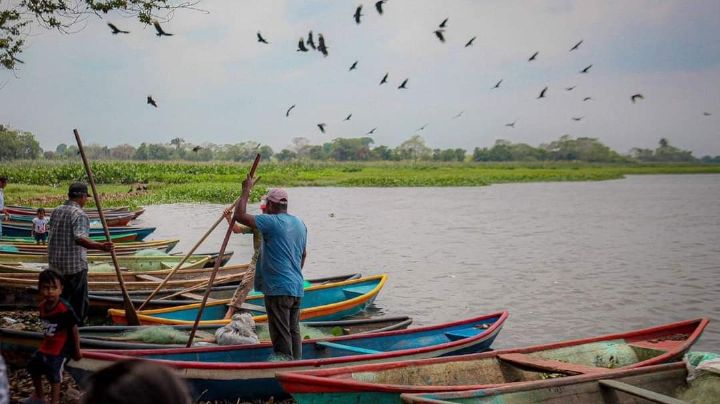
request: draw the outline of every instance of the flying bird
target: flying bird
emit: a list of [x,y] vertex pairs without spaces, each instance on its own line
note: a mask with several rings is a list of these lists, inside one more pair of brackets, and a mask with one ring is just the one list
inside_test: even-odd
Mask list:
[[297,106],[294,104],[288,108],[286,112],[286,117],[289,117],[290,112]]
[[305,46],[303,37],[301,37],[298,44],[298,48],[297,51],[304,52],[308,52],[308,50]]
[[465,45],[465,47],[469,47],[469,46],[473,45],[473,43],[476,38],[476,36],[472,37]]
[[445,18],[439,25],[438,27],[441,28],[446,28],[446,25],[448,21],[448,18]]
[[535,53],[531,55],[531,56],[528,60],[529,62],[532,61],[536,60],[537,55],[538,57],[539,51],[536,51]]
[[324,38],[322,34],[318,34],[318,45],[317,49],[326,57],[328,56],[328,53]]
[[428,125],[427,123],[425,124],[415,131],[421,131],[425,129]]
[[585,97],[583,100],[584,102],[587,101],[594,100],[590,97]]
[[350,66],[349,71],[351,71],[357,68],[357,65],[359,61],[356,61]]
[[499,88],[501,83],[502,83],[503,79],[502,79],[498,81],[492,89],[494,89]]
[[445,42],[445,39],[443,34],[444,30],[440,29],[436,30],[435,29],[434,33],[438,39],[442,42]]
[[157,108],[158,106],[155,100],[154,100],[151,95],[147,96],[147,104],[149,104]]
[[644,98],[644,96],[643,95],[638,93],[631,96],[631,99],[632,103],[636,103],[636,102],[638,99],[643,100]]
[[326,124],[324,123],[319,123],[318,125],[317,123],[317,126],[320,130],[322,133],[325,133],[325,128]]
[[406,84],[407,84],[409,79],[405,79],[398,88],[399,89],[407,89]]
[[590,68],[594,65],[591,64],[589,65],[580,71],[580,73],[588,73]]
[[156,30],[156,34],[158,37],[167,36],[172,36],[173,34],[165,32],[160,25],[158,21],[154,21],[153,23],[154,27]]
[[575,84],[574,86],[568,87],[565,88],[566,91],[572,91],[576,86]]
[[312,49],[316,49],[316,46],[314,42],[313,36],[313,32],[311,31],[309,31],[306,44],[312,48]]
[[711,116],[712,114],[708,112],[703,112],[703,115],[706,116]]
[[380,85],[385,84],[387,81],[389,74],[390,73],[386,73],[383,77],[379,84]]
[[573,51],[578,49],[579,47],[583,42],[583,40],[581,40],[578,42],[574,45],[573,45],[569,51]]
[[537,96],[538,100],[540,98],[545,98],[545,95],[548,89],[547,85],[540,93],[538,97]]
[[107,25],[111,28],[113,36],[114,35],[120,33],[124,34],[128,34],[131,32],[127,31],[121,30],[111,23],[107,23]]
[[383,9],[382,7],[386,0],[380,0],[375,3],[375,7],[378,13],[381,15],[383,14]]
[[452,119],[455,119],[461,117],[464,112],[465,111],[462,111],[460,112],[453,117]]
[[353,16],[357,25],[361,23],[361,16],[364,14],[361,14],[361,11],[363,6],[361,5],[359,5],[356,10]]
[[204,148],[200,146],[196,146],[192,148],[192,151],[196,153],[200,150]]
[[352,113],[348,115],[343,121],[349,121],[351,118],[352,117]]
[[371,134],[374,134],[375,130],[376,132],[377,127],[376,127],[372,129],[365,134],[369,134],[367,135]]
[[260,34],[262,33],[258,31],[256,35],[257,37],[257,41],[261,43],[268,44],[270,43]]
[[584,116],[579,116],[581,117],[573,117],[571,118],[575,121],[579,121],[582,120]]
[[515,126],[516,121],[511,122],[513,123],[508,123],[504,125],[507,127],[509,127],[514,128]]

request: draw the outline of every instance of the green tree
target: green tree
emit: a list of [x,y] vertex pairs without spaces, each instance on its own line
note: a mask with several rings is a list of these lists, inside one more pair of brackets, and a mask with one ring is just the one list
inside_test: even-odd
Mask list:
[[56,29],[63,33],[71,33],[79,30],[72,28],[76,23],[85,21],[87,16],[105,14],[111,11],[119,11],[125,16],[136,17],[141,23],[150,24],[156,18],[158,13],[171,15],[174,10],[181,8],[192,8],[197,2],[192,0],[187,2],[172,0],[78,0],[74,1],[62,0],[22,0],[2,3],[4,7],[0,11],[0,63],[7,69],[14,69],[18,63],[24,63],[19,57],[25,44],[24,41],[34,24],[49,29]]
[[396,148],[396,152],[402,160],[429,160],[432,155],[432,150],[425,143],[424,139],[419,135],[413,135],[412,137],[402,143]]
[[18,159],[36,159],[40,157],[43,152],[38,143],[30,132],[24,132],[11,129],[0,124],[0,161]]
[[372,138],[368,137],[362,137],[358,138],[339,138],[333,139],[332,143],[331,154],[332,158],[338,161],[364,161],[369,159],[370,155],[370,145],[374,142]]
[[297,158],[297,157],[296,153],[287,149],[283,149],[280,153],[275,154],[275,158],[279,161],[280,161],[284,162],[293,160]]

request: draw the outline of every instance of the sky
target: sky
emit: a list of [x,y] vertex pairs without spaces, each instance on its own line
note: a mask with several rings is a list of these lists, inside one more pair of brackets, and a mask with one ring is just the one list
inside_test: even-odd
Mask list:
[[[154,29],[119,13],[88,17],[66,34],[33,27],[21,58],[26,62],[15,71],[0,71],[0,123],[33,133],[45,150],[54,150],[58,143],[74,144],[73,129],[78,128],[85,144],[166,143],[178,136],[193,144],[259,142],[270,146],[277,152],[292,145],[292,138],[303,137],[317,145],[339,137],[361,137],[375,127],[374,144],[395,147],[418,133],[432,149],[486,147],[501,139],[538,146],[566,134],[576,137],[594,137],[623,154],[634,147],[655,148],[660,137],[699,156],[720,154],[720,3],[716,0],[481,0],[387,0],[382,16],[375,11],[374,1],[204,0],[193,10],[178,10],[162,26],[172,37],[156,37]],[[324,35],[330,54],[296,52],[298,40],[310,30]],[[444,44],[434,36],[435,29],[447,17]],[[107,21],[132,33],[111,35]],[[361,24],[353,20],[355,8],[363,4]],[[145,103],[149,94],[157,101],[158,109]],[[645,98],[633,104],[629,98],[639,92]],[[256,42],[258,30],[271,44]],[[385,73],[390,73],[387,85],[377,85]],[[317,123],[326,123],[326,134],[319,131]],[[547,86],[546,98],[538,99],[539,92]],[[287,118],[284,113],[291,105],[297,105]],[[532,63],[527,60],[535,51],[540,53]],[[396,88],[407,77],[407,89]],[[470,47],[463,46],[471,37],[477,37]],[[587,75],[579,71],[592,63]],[[578,50],[568,50],[582,39]],[[358,69],[347,71],[356,60]],[[502,78],[500,88],[491,88]]]

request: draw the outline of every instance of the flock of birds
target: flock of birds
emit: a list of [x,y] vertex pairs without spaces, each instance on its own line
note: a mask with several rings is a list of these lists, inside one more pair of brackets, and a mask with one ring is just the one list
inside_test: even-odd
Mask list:
[[[325,38],[322,33],[318,33],[316,42],[314,33],[311,29],[305,37],[300,37],[297,47],[297,52],[310,52],[311,50],[319,52],[326,58],[329,54]],[[445,33],[448,26],[449,18],[444,18],[433,32],[436,38],[442,43],[446,42]],[[356,24],[361,24],[363,13],[363,5],[359,5],[352,16]],[[174,35],[163,30],[158,21],[154,21],[153,25],[156,31],[156,36],[161,37]],[[390,0],[379,0],[374,3],[376,11],[381,16],[384,12],[384,4]],[[117,28],[113,23],[108,23],[112,34],[128,34],[131,32]],[[630,101],[634,104],[646,98],[640,92],[630,95]],[[266,45],[272,44],[258,31],[256,35],[257,42]],[[397,87],[398,91],[408,89],[409,78],[404,78]],[[549,89],[546,85],[539,93],[536,99],[546,98]],[[387,71],[379,81],[380,86],[387,84],[390,75]],[[317,123],[317,127],[322,134],[326,133],[328,123]],[[578,50],[585,40],[580,40],[568,49],[572,52]],[[578,72],[581,74],[589,74],[593,64],[589,64]],[[157,108],[157,103],[150,94],[147,98],[147,104]],[[477,37],[473,36],[466,41],[464,48],[472,46]],[[536,61],[540,52],[536,51],[526,60],[530,62]],[[350,72],[357,69],[360,60],[356,60],[348,67]],[[289,117],[297,105],[293,104],[285,112],[285,117]],[[491,89],[499,89],[503,81],[502,77]],[[514,128],[517,120],[504,125],[510,128]],[[585,116],[573,117],[572,120],[577,122],[582,120]],[[569,87],[565,87],[565,91],[572,91],[577,87],[574,85]],[[453,119],[459,118],[464,114],[464,110],[451,118]],[[374,134],[378,127],[376,127],[367,132],[367,135]],[[353,117],[351,112],[342,121],[348,121]],[[428,125],[427,123],[417,129],[416,132],[424,130]],[[592,101],[592,97],[588,96],[583,98],[583,102]],[[703,112],[703,116],[711,116],[710,112]],[[198,146],[192,150],[196,152],[202,148]]]

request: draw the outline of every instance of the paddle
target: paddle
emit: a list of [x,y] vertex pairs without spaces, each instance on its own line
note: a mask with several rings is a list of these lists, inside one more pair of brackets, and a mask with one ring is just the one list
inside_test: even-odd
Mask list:
[[[220,265],[220,261],[218,258],[215,263],[212,273],[208,282],[208,286],[206,290],[199,308],[198,313],[189,337],[186,347],[190,347],[191,346],[201,318],[217,272]],[[234,220],[229,223],[229,225],[219,253],[220,258],[223,256],[233,230],[234,224]],[[253,178],[258,165],[260,161],[261,155],[258,153],[255,158],[248,174],[248,178]],[[237,214],[239,204],[235,203],[233,217],[235,218]]]
[[[111,238],[101,205],[100,195],[97,191],[91,168],[88,162],[78,130],[74,129],[74,133],[79,150],[92,191],[99,217],[102,224],[106,240],[110,242]],[[140,325],[139,320],[131,300],[127,292],[114,249],[110,253],[121,290],[124,304],[127,322],[130,325]]]
[[[159,290],[163,288],[170,279],[180,268],[185,262],[206,239],[224,219],[224,215],[221,215],[216,221],[210,228],[175,267],[171,271],[165,278],[146,299],[139,307],[138,310],[142,310],[149,301],[156,295]],[[240,199],[239,197],[232,205],[234,209]]]

